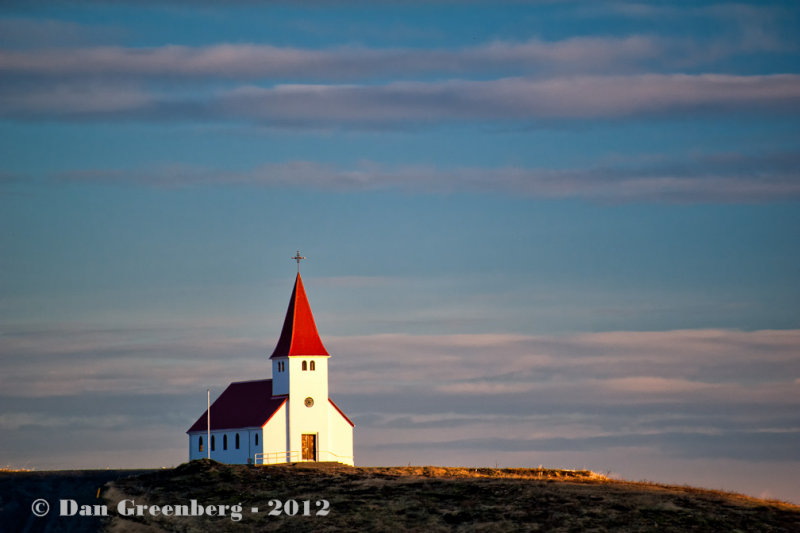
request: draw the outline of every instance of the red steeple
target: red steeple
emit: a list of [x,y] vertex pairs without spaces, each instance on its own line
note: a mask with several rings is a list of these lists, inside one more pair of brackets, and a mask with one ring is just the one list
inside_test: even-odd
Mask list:
[[277,345],[270,358],[290,356],[302,356],[306,355],[323,356],[329,356],[318,334],[299,272],[298,273],[280,337]]

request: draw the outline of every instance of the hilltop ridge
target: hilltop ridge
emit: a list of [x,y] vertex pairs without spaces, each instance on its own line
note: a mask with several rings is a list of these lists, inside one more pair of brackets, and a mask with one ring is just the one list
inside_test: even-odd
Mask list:
[[[41,531],[183,532],[220,531],[659,531],[800,532],[800,506],[727,492],[652,483],[614,480],[593,472],[539,468],[479,468],[423,466],[391,467],[351,467],[336,463],[303,463],[258,467],[223,464],[203,459],[166,469],[148,470],[0,471],[0,523],[3,530],[32,532]],[[154,516],[145,511],[141,516],[119,516],[120,501],[126,510],[156,507],[161,511],[171,506],[226,506],[224,516]],[[106,505],[109,516],[58,516],[59,499],[73,498],[77,505]],[[40,497],[49,500],[50,514],[40,519],[31,514],[31,502]],[[238,512],[238,520],[232,519],[231,511]]]
[[[220,531],[256,530],[261,531],[578,531],[800,531],[800,506],[748,497],[740,494],[686,487],[614,480],[589,471],[511,468],[405,467],[352,467],[334,463],[301,463],[260,467],[227,465],[201,459],[172,468],[116,480],[106,485],[103,495],[110,508],[126,498],[147,504],[163,504],[193,500],[203,503],[242,505],[240,521],[225,517],[113,517],[106,525],[110,531],[132,531],[144,525],[143,531],[202,531],[211,528]],[[319,514],[321,500],[327,501],[327,513]],[[258,514],[249,512],[258,506]]]

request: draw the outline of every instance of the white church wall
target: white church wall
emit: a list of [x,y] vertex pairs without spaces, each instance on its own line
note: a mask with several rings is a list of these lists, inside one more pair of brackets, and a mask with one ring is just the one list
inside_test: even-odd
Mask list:
[[[318,356],[299,356],[290,358],[290,388],[291,392],[289,397],[290,429],[290,451],[302,452],[302,434],[317,434],[316,443],[317,452],[327,450],[329,443],[328,416],[327,412],[328,396],[328,378],[327,367],[328,357]],[[306,398],[310,398],[314,401],[311,406],[306,405]],[[301,370],[304,362],[307,370]],[[314,370],[310,370],[312,361],[314,365]]]
[[[208,443],[205,433],[203,434],[190,434],[189,439],[189,461],[207,457]],[[202,441],[202,449],[199,447]]]
[[[272,394],[276,396],[289,394],[289,378],[290,370],[287,357],[278,358],[272,359]],[[284,370],[280,370],[280,365],[283,364]]]
[[[215,449],[211,451],[211,458],[221,463],[236,464],[243,464],[247,463],[248,453],[249,449],[247,436],[251,433],[247,430],[243,429],[225,429],[227,430],[212,431],[211,435],[215,440]],[[236,435],[239,434],[239,448],[236,448]],[[227,446],[224,444],[227,436]]]
[[[248,464],[248,459],[254,456],[254,432],[261,430],[254,428],[238,428],[240,429],[218,430],[210,432],[213,438],[214,446],[210,453],[211,459],[217,461],[230,464]],[[198,433],[189,435],[190,451],[190,460],[199,459],[208,457],[208,441],[206,432]],[[199,450],[199,441],[201,437],[203,441],[203,451]],[[236,434],[239,434],[239,448],[236,447]],[[227,436],[227,448],[225,444],[225,436]]]
[[[328,395],[328,356],[296,356],[289,358],[287,366],[290,384],[290,394],[294,396],[302,395],[304,399],[309,396],[313,397],[315,401],[322,400],[327,403]],[[306,363],[307,370],[302,370],[303,363]],[[312,362],[314,363],[314,370],[309,370]]]
[[276,454],[281,453],[280,458],[284,457],[282,454],[287,451],[287,440],[286,436],[287,416],[287,410],[288,402],[285,402],[272,416],[269,421],[265,424],[261,430],[261,449],[259,451],[264,453],[264,463],[277,462],[285,462],[285,459],[278,460]]
[[350,465],[354,465],[353,440],[353,428],[349,423],[330,402],[327,402],[329,437],[327,450],[330,452],[327,457],[319,457],[323,461],[335,461]]
[[255,461],[255,454],[263,452],[264,436],[264,432],[263,428],[257,428],[249,431],[248,437],[250,445],[248,459],[251,461]]
[[[215,448],[211,453],[211,459],[231,464],[247,464],[253,461],[255,454],[263,451],[264,437],[264,428],[242,428],[228,430],[212,431],[210,435],[214,436]],[[189,434],[189,460],[207,458],[209,453],[207,432]],[[228,450],[224,449],[224,435],[228,435]],[[240,434],[239,449],[236,448],[236,434]],[[201,438],[203,446],[200,448]]]

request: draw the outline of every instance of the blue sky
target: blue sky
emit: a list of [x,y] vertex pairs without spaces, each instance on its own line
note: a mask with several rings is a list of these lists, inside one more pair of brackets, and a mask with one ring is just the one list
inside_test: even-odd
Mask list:
[[[225,2],[86,2],[4,2],[0,10],[0,358],[0,463],[41,468],[173,465],[186,459],[185,430],[202,410],[207,386],[219,394],[228,382],[269,374],[267,360],[279,333],[296,268],[290,258],[298,248],[305,254],[304,279],[323,340],[332,353],[331,394],[356,423],[357,464],[453,464],[586,467],[623,476],[717,487],[800,502],[795,480],[800,464],[800,246],[800,120],[800,8],[787,2]],[[57,454],[42,443],[54,427],[65,437]]]

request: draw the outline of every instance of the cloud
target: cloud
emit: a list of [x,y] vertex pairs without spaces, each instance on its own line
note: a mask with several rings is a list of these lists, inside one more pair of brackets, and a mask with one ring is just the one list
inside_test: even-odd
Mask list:
[[[722,330],[678,330],[662,332],[605,332],[559,337],[508,335],[415,336],[393,335],[330,339],[329,345],[335,352],[355,354],[346,363],[353,374],[346,372],[348,385],[374,377],[368,370],[348,366],[357,362],[359,354],[378,353],[372,360],[393,369],[398,383],[403,383],[406,375],[411,382],[424,374],[428,380],[441,384],[534,384],[538,387],[561,386],[571,382],[577,387],[587,386],[596,390],[598,384],[611,391],[634,395],[672,393],[678,397],[687,392],[715,389],[715,385],[724,384],[745,388],[766,383],[794,388],[793,372],[800,371],[800,360],[795,351],[800,344],[800,333],[796,330],[747,332]],[[485,359],[488,353],[495,364],[488,370]],[[776,390],[775,399],[786,391]],[[760,391],[772,397],[766,388]],[[426,371],[416,374],[421,367]]]
[[57,118],[79,120],[123,119],[157,121],[194,120],[239,121],[276,126],[311,127],[351,127],[390,128],[458,122],[491,122],[495,121],[533,123],[557,120],[597,120],[645,117],[706,116],[721,113],[796,113],[800,106],[800,76],[792,74],[759,76],[658,74],[623,76],[574,76],[545,79],[505,78],[486,81],[453,80],[432,82],[396,82],[380,85],[329,85],[287,84],[270,87],[243,86],[206,95],[153,92],[134,85],[84,82],[45,84],[3,84],[0,88],[0,116],[29,119]]
[[[680,330],[661,332],[604,332],[559,337],[498,334],[419,336],[396,334],[328,338],[326,344],[338,356],[336,382],[345,390],[361,390],[379,382],[385,392],[417,388],[447,394],[489,395],[550,394],[562,387],[580,401],[590,396],[616,401],[643,397],[672,398],[684,401],[693,394],[703,395],[708,401],[723,402],[737,397],[779,403],[797,403],[785,394],[797,386],[795,377],[800,370],[800,330],[742,332],[723,330]],[[273,346],[268,342],[224,335],[224,329],[173,325],[145,328],[90,328],[73,325],[54,329],[8,327],[4,332],[0,358],[4,371],[0,384],[6,394],[34,397],[94,392],[137,393],[152,391],[184,392],[211,378],[237,380],[235,372],[222,368],[231,367],[247,376],[270,373],[264,354]],[[384,383],[387,373],[393,375],[391,384]],[[487,368],[487,356],[495,363]],[[201,360],[203,365],[186,366]]]
[[220,44],[198,47],[175,45],[146,48],[130,48],[115,46],[103,46],[66,49],[60,48],[0,51],[0,72],[10,75],[73,77],[94,76],[132,78],[213,78],[245,80],[293,78],[298,79],[327,79],[338,80],[382,76],[406,77],[423,74],[447,75],[476,74],[509,70],[516,72],[602,72],[610,70],[627,69],[646,60],[666,56],[675,57],[678,48],[689,54],[694,46],[649,36],[634,35],[626,37],[575,37],[559,41],[545,41],[534,39],[522,42],[495,41],[472,47],[445,49],[368,48],[359,46],[346,46],[324,49],[282,47],[265,44]]
[[626,76],[585,76],[545,79],[508,78],[488,81],[400,82],[377,86],[282,85],[270,88],[242,87],[222,94],[217,105],[225,116],[251,117],[266,123],[285,124],[311,124],[340,123],[361,124],[434,123],[444,121],[491,121],[495,120],[528,121],[560,119],[600,119],[639,116],[662,116],[689,113],[740,112],[769,110],[794,112],[800,99],[800,75],[752,76],[706,75],[665,75],[649,74]]
[[[753,461],[800,461],[797,445],[800,438],[800,431],[796,430],[789,432],[728,432],[712,435],[698,433],[622,434],[575,438],[507,439],[502,437],[439,441],[435,445],[448,449],[465,449],[492,450],[497,452],[518,451],[534,452],[551,451],[578,451],[587,452],[599,449],[623,448],[628,449],[647,447],[658,449],[668,455],[677,455],[693,457],[740,459],[747,459]],[[431,442],[413,442],[387,443],[376,447],[380,449],[425,449],[431,446]],[[760,447],[765,453],[756,457],[751,454],[754,447]]]
[[[198,328],[172,324],[148,327],[126,328],[83,327],[72,325],[42,329],[10,328],[3,331],[0,360],[3,370],[0,385],[5,394],[26,397],[48,397],[92,393],[119,394],[154,394],[162,392],[180,393],[201,388],[210,383],[220,383],[227,376],[234,380],[226,369],[233,362],[240,371],[255,370],[263,360],[253,355],[266,353],[269,347],[256,340],[244,338],[215,338],[208,326]],[[202,368],[187,374],[187,369],[202,360]],[[223,360],[218,359],[218,354],[227,354]]]
[[618,161],[616,165],[556,170],[515,167],[486,168],[474,167],[443,168],[411,165],[389,166],[370,161],[361,161],[349,169],[308,161],[293,161],[265,164],[243,172],[181,165],[168,165],[157,168],[122,171],[111,169],[65,171],[56,175],[58,179],[77,181],[123,181],[163,187],[179,187],[215,184],[275,187],[289,187],[343,191],[362,191],[392,189],[429,193],[484,192],[502,193],[542,198],[584,198],[607,202],[641,201],[687,203],[696,202],[760,202],[800,198],[800,177],[797,173],[800,157],[792,152],[755,155],[741,154],[712,154],[688,156],[682,160],[660,159],[646,163]]
[[751,52],[769,52],[786,51],[796,49],[795,41],[790,21],[795,17],[792,8],[778,3],[714,3],[690,5],[680,5],[666,2],[658,3],[628,2],[608,2],[580,5],[573,11],[574,15],[605,18],[611,15],[635,19],[648,19],[673,25],[698,23],[714,28],[726,36],[706,44],[707,58],[728,55],[736,51]]
[[25,84],[13,87],[0,85],[0,95],[3,101],[0,105],[0,113],[8,116],[29,117],[73,118],[123,114],[128,113],[139,113],[152,107],[155,103],[155,96],[143,88],[128,84],[81,82],[83,83],[61,83],[44,86]]

